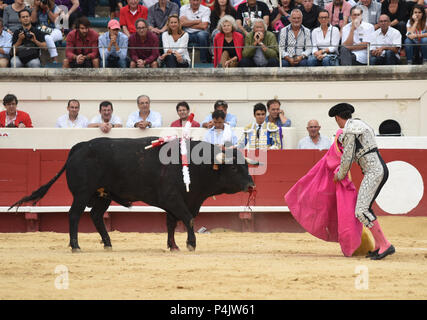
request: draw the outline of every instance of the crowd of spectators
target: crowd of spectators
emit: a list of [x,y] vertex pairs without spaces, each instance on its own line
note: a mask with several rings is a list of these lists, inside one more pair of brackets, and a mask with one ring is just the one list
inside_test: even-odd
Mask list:
[[66,39],[66,57],[63,63],[63,68],[108,67],[155,68],[159,67],[186,68],[191,64],[188,48],[199,47],[201,63],[213,62],[215,68],[277,66],[289,67],[300,66],[326,66],[380,64],[400,64],[400,56],[406,55],[409,64],[421,64],[427,60],[427,31],[426,22],[427,0],[310,0],[126,0],[110,0],[111,19],[108,25],[108,32],[100,34],[91,27],[88,18],[95,15],[95,0],[0,0],[0,9],[3,15],[0,31],[0,66],[4,65],[10,57],[15,57],[9,64],[18,67],[39,67],[41,50],[47,48],[51,62],[59,62],[56,42]]

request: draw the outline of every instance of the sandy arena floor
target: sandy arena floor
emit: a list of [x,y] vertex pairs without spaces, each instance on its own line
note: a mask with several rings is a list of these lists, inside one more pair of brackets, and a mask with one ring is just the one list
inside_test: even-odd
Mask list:
[[[381,261],[372,261],[363,257],[344,258],[338,244],[323,242],[308,234],[274,233],[257,233],[215,232],[197,235],[198,246],[195,252],[188,252],[185,246],[186,233],[178,233],[176,239],[182,251],[172,253],[166,250],[166,234],[130,233],[110,232],[114,251],[106,253],[100,243],[98,234],[78,234],[82,253],[72,255],[68,246],[68,234],[54,233],[42,233],[0,234],[0,299],[427,299],[427,218],[393,217],[380,217],[380,222],[386,235],[396,248],[396,253]],[[55,268],[61,265],[68,273],[68,284],[61,280],[65,274],[55,273]]]

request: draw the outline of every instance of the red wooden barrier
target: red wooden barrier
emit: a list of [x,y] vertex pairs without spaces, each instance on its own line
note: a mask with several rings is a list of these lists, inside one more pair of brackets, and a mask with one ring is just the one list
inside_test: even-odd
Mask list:
[[[37,188],[51,179],[62,167],[68,155],[68,150],[38,150],[0,149],[0,206],[9,206],[22,197],[29,194]],[[257,188],[256,206],[286,206],[283,196],[293,185],[302,176],[324,155],[325,151],[307,150],[281,150],[268,152],[267,170],[265,174],[253,177]],[[247,230],[272,232],[287,231],[294,232],[302,230],[289,213],[261,213],[243,214],[237,213],[201,213],[196,220],[195,227],[205,226],[209,229],[220,227],[243,231]],[[0,232],[51,231],[68,232],[68,218],[66,213],[18,214],[12,212],[0,213]],[[154,213],[110,213],[106,215],[106,226],[111,230],[147,232],[166,232],[164,214]],[[408,163],[416,168],[424,180],[427,175],[427,150],[421,149],[402,150],[392,149],[386,149],[381,151],[386,162],[400,160]],[[72,198],[66,184],[64,173],[37,205],[42,206],[71,206]],[[245,193],[239,193],[234,195],[222,195],[207,199],[203,205],[207,206],[245,206],[249,195]],[[409,212],[406,216],[427,216],[427,202],[424,194],[417,206]],[[81,232],[96,232],[88,215],[84,214],[79,227]],[[353,165],[351,173],[357,188],[363,175],[357,165]],[[379,215],[389,214],[374,203],[374,211]],[[141,201],[133,205],[145,205]]]

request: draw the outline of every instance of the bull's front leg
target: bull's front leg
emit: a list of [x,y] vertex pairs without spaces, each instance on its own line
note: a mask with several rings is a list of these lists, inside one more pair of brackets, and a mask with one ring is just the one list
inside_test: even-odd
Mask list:
[[176,244],[174,236],[176,227],[177,225],[177,220],[172,214],[168,213],[167,214],[166,216],[167,220],[167,226],[168,234],[167,245],[171,252],[172,251],[179,251],[179,247]]
[[183,221],[185,226],[186,226],[187,232],[187,249],[190,251],[195,251],[196,245],[196,239],[194,231],[194,219],[192,218],[190,219],[186,219]]

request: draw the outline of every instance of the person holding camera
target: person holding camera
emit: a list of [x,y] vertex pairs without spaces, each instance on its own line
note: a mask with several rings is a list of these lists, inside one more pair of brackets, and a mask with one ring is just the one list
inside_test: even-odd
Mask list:
[[371,40],[373,34],[375,30],[372,24],[362,21],[362,9],[355,5],[350,12],[351,22],[344,27],[342,31],[342,45],[340,55],[340,64],[344,66],[355,65],[366,65],[368,60],[367,47]]
[[48,49],[51,60],[56,63],[58,54],[55,43],[57,41],[61,41],[63,36],[61,30],[55,27],[55,20],[59,17],[60,13],[60,9],[55,5],[55,0],[34,0],[34,4],[33,9],[31,15],[31,20],[32,24],[37,26],[37,28],[46,34],[45,39]]
[[19,17],[22,27],[14,32],[12,40],[15,56],[12,57],[11,62],[11,67],[25,67],[36,68],[40,67],[40,48],[46,48],[45,35],[44,33],[32,26],[31,21],[30,12],[28,9],[24,9],[19,12]]
[[23,111],[17,110],[18,101],[17,97],[13,94],[7,94],[3,99],[3,104],[6,110],[0,112],[0,127],[17,128],[33,127],[31,119],[28,113]]
[[279,67],[279,49],[275,35],[271,32],[267,30],[267,26],[263,19],[253,19],[253,31],[249,33],[245,38],[245,46],[242,52],[242,58],[239,63],[239,67]]
[[350,14],[350,9],[351,11],[352,5],[346,0],[333,0],[333,2],[328,3],[325,7],[325,8],[329,13],[329,14],[331,21],[331,25],[337,27],[340,31],[346,25],[347,25]]

